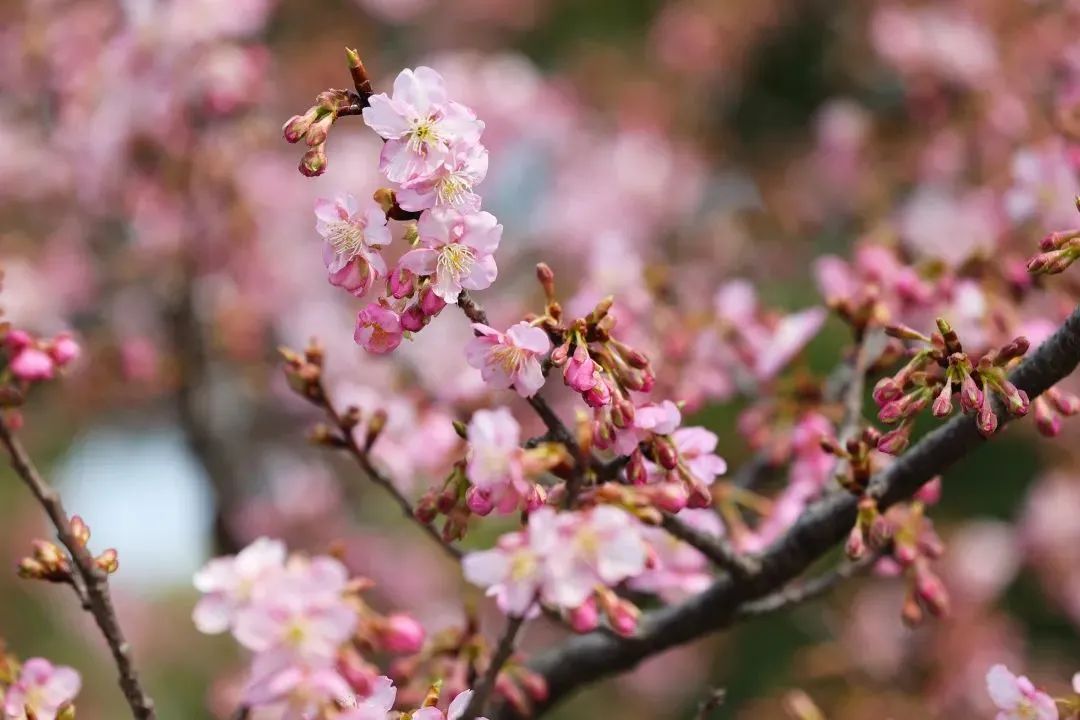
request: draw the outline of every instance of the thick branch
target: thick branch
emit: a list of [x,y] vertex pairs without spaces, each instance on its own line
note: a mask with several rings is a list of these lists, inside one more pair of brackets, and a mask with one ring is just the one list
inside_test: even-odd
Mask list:
[[81,603],[90,612],[106,640],[119,672],[119,684],[136,720],[155,720],[156,716],[153,702],[143,689],[131,658],[130,647],[119,625],[108,588],[107,574],[96,565],[93,556],[76,538],[72,532],[69,519],[58,493],[46,483],[37,470],[25,449],[0,415],[0,440],[8,452],[12,468],[28,487],[46,512],[55,528],[58,537],[71,556],[75,571],[72,582]]
[[[709,589],[681,603],[643,616],[637,635],[627,638],[599,632],[576,637],[533,660],[532,668],[546,678],[550,696],[538,713],[558,702],[583,685],[630,669],[646,658],[725,627],[736,619],[739,606],[777,591],[842,540],[855,522],[856,499],[848,494],[831,494],[808,508],[792,528],[761,556],[762,571],[740,582],[727,573],[717,579]],[[914,494],[923,484],[946,470],[984,442],[971,416],[957,416],[927,435],[871,481],[870,491],[883,509]],[[1072,372],[1080,361],[1080,308],[1009,376],[1013,383],[1033,399]],[[514,718],[512,708],[502,707],[494,718]],[[1001,413],[1002,425],[1010,420],[1009,414]]]

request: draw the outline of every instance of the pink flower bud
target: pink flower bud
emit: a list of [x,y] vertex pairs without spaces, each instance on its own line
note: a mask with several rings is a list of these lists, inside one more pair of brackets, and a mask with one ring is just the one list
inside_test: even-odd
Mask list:
[[668,441],[658,436],[653,439],[653,449],[657,462],[663,467],[668,470],[674,470],[678,465],[679,455],[675,447]]
[[304,115],[298,115],[294,116],[284,123],[282,133],[285,140],[290,143],[295,143],[302,139],[311,125],[317,118],[319,110],[316,106],[307,111]]
[[487,516],[494,508],[494,503],[489,493],[472,486],[466,492],[466,504],[473,513],[480,516]]
[[569,355],[568,342],[555,348],[550,355],[551,364],[557,367],[560,367],[567,362]]
[[865,554],[866,547],[862,530],[856,525],[851,531],[845,546],[845,550],[847,557],[853,560],[857,560]]
[[447,303],[437,295],[429,284],[421,292],[419,305],[424,314],[430,317],[435,316],[444,309]]
[[358,313],[356,327],[354,334],[354,341],[372,354],[385,354],[394,350],[402,342],[402,329],[398,315],[391,309],[378,303],[372,303]]
[[690,492],[687,501],[687,507],[698,509],[707,508],[712,505],[712,497],[707,487],[698,483],[693,483],[690,487]]
[[327,158],[324,146],[320,145],[308,150],[302,157],[298,168],[301,173],[307,177],[316,177],[321,175],[325,172],[327,165]]
[[390,293],[394,298],[399,299],[412,295],[415,289],[415,275],[407,269],[397,268],[389,275],[388,282]]
[[894,400],[887,403],[880,408],[878,415],[879,420],[884,423],[889,424],[893,423],[901,419],[905,415],[904,410],[904,406],[901,401]]
[[636,630],[640,612],[637,607],[628,601],[620,598],[617,602],[612,603],[608,610],[608,618],[613,630],[618,634],[624,637],[632,637]]
[[1073,394],[1059,389],[1055,387],[1047,390],[1045,394],[1048,401],[1064,416],[1069,417],[1074,415],[1080,412],[1080,398]]
[[9,368],[12,374],[18,379],[29,382],[48,380],[53,378],[55,368],[53,360],[48,354],[32,346],[27,346],[20,350],[10,361]]
[[385,618],[380,634],[380,642],[387,651],[398,654],[412,654],[420,651],[423,646],[425,638],[425,632],[421,624],[415,618],[403,613],[395,613]]
[[948,593],[943,584],[938,577],[928,570],[917,573],[916,590],[920,598],[932,614],[939,617],[948,613],[950,603]]
[[967,412],[976,412],[982,406],[983,396],[982,392],[977,386],[971,374],[966,373],[961,385],[960,400],[962,408]]
[[887,377],[878,381],[875,385],[872,396],[875,403],[881,406],[898,399],[903,395],[903,389],[893,378]]
[[893,558],[901,565],[905,567],[911,566],[918,557],[918,553],[915,547],[909,543],[897,543],[893,553]]
[[649,498],[652,504],[659,509],[672,513],[677,513],[686,507],[689,497],[689,493],[685,485],[680,482],[666,482],[650,487]]
[[400,322],[403,330],[411,332],[418,332],[424,328],[429,319],[417,305],[411,305],[401,315]]
[[883,434],[878,440],[877,449],[881,452],[891,455],[898,455],[904,451],[907,447],[910,439],[910,428],[907,424]]
[[33,339],[27,332],[20,330],[10,330],[4,337],[4,343],[11,351],[18,351],[29,346],[33,343]]
[[326,141],[330,129],[335,119],[334,113],[327,113],[310,125],[304,136],[306,144],[310,147],[316,147],[322,145]]
[[518,675],[518,681],[534,702],[543,702],[549,697],[549,690],[546,680],[543,676],[533,672],[523,667]]
[[989,401],[977,412],[976,422],[978,430],[984,437],[988,437],[996,431],[998,424],[998,418],[991,408]]
[[578,345],[573,355],[566,363],[564,370],[564,383],[576,392],[583,393],[588,392],[600,381],[595,371],[595,363],[591,358],[587,349],[582,345]]
[[329,274],[328,279],[331,285],[342,288],[356,297],[360,297],[367,293],[373,284],[375,276],[370,265],[363,257],[357,256],[338,271]]
[[932,414],[936,417],[940,418],[945,417],[951,414],[953,410],[952,401],[952,383],[947,381],[944,386],[936,398],[932,406]]
[[58,366],[64,366],[72,362],[78,358],[81,352],[79,344],[68,334],[60,334],[52,341],[49,352],[52,358]]
[[627,481],[632,485],[639,486],[645,485],[648,479],[647,470],[644,463],[644,459],[639,449],[635,449],[630,455],[626,470]]
[[920,488],[915,495],[915,499],[922,502],[927,505],[936,505],[940,500],[942,492],[942,480],[940,476],[936,476]]
[[529,490],[524,497],[525,509],[528,513],[536,510],[543,506],[547,501],[547,491],[544,487],[534,484],[532,484]]
[[1026,392],[1017,388],[1010,382],[1006,380],[1002,384],[1002,388],[1004,392],[1008,410],[1014,415],[1018,416],[1022,416],[1026,415],[1030,408],[1030,401]]
[[590,597],[580,606],[570,611],[569,619],[571,628],[576,632],[581,633],[586,633],[596,629],[599,623],[599,614],[596,602],[594,598]]
[[1041,434],[1047,437],[1055,437],[1060,434],[1062,427],[1062,421],[1060,416],[1052,410],[1044,398],[1041,397],[1036,399],[1034,403],[1035,409],[1034,416],[1037,429]]
[[611,391],[606,381],[597,374],[597,381],[587,392],[583,393],[582,397],[586,404],[593,408],[600,408],[609,404],[611,400]]

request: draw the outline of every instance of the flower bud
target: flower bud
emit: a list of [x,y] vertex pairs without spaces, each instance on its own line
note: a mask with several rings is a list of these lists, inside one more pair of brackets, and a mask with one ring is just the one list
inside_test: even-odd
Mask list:
[[607,608],[607,616],[613,630],[618,634],[624,637],[632,637],[636,631],[640,610],[633,604],[627,600],[620,598]]
[[1080,398],[1073,394],[1054,387],[1047,390],[1045,396],[1058,412],[1067,417],[1072,416],[1080,412]]
[[916,590],[920,598],[933,615],[940,617],[948,613],[950,603],[948,593],[940,579],[929,570],[922,570],[917,574],[916,585]]
[[404,311],[400,317],[400,323],[402,330],[410,332],[418,332],[424,328],[429,321],[428,317],[418,305],[411,305]]
[[115,549],[111,548],[106,550],[94,559],[95,565],[101,570],[107,574],[115,573],[118,569],[118,554]]
[[973,377],[970,373],[965,373],[961,385],[960,400],[962,409],[967,412],[976,412],[983,405],[983,396],[982,392],[977,386]]
[[1006,380],[1001,383],[1007,405],[1007,409],[1014,415],[1019,417],[1026,415],[1030,408],[1030,401],[1026,392],[1017,388],[1010,381]]
[[325,172],[327,165],[327,158],[324,145],[320,145],[310,148],[303,156],[299,164],[299,171],[307,177],[316,177],[321,175]]
[[942,480],[940,476],[936,476],[920,488],[915,494],[914,498],[919,501],[927,505],[936,505],[940,500],[942,492]]
[[996,431],[998,424],[998,418],[990,406],[990,402],[986,402],[977,413],[976,424],[979,431],[984,437],[989,437]]
[[922,609],[914,596],[909,593],[905,598],[901,614],[901,618],[905,625],[911,628],[916,627],[922,623],[924,615]]
[[89,526],[85,522],[79,515],[73,515],[69,522],[69,528],[76,541],[80,546],[85,547],[90,539],[91,534]]
[[536,265],[536,276],[543,289],[548,302],[554,301],[555,297],[554,280],[555,278],[552,269],[545,263],[541,262]]
[[406,613],[395,613],[385,618],[380,628],[379,639],[384,649],[392,653],[401,654],[412,654],[420,651],[423,646],[425,638],[425,632],[423,626],[415,619]]
[[595,363],[591,358],[587,349],[584,345],[578,344],[571,358],[566,362],[563,375],[565,384],[576,392],[583,393],[590,391],[599,381],[595,368]]
[[649,497],[652,504],[661,510],[672,513],[677,513],[686,507],[689,499],[689,493],[685,485],[680,482],[665,482],[650,487]]
[[884,434],[879,438],[877,448],[878,450],[891,456],[896,456],[907,449],[907,445],[912,437],[912,427],[906,423]]
[[291,118],[283,125],[282,132],[284,139],[290,143],[296,143],[305,136],[308,129],[311,125],[318,117],[320,113],[320,109],[316,106],[311,108],[303,115],[298,115]]
[[429,524],[435,520],[438,513],[433,493],[429,492],[422,497],[414,509],[413,514],[419,521],[425,524]]
[[48,353],[57,365],[62,367],[72,362],[78,358],[81,352],[79,344],[68,334],[62,334],[53,339]]
[[856,525],[851,531],[845,546],[845,553],[849,559],[856,560],[862,557],[865,553],[866,548],[863,533],[860,527]]
[[447,303],[435,293],[430,283],[421,291],[419,307],[427,317],[432,317],[436,315],[444,309]]
[[12,375],[18,379],[27,382],[35,382],[47,380],[54,378],[55,366],[53,359],[46,353],[32,346],[21,349],[10,361],[8,367]]
[[388,276],[388,287],[392,296],[396,299],[400,299],[412,295],[415,289],[415,275],[409,270],[402,268],[397,268]]
[[881,422],[888,424],[896,422],[905,416],[905,410],[903,402],[899,400],[895,400],[887,403],[879,409],[878,418]]
[[304,137],[306,144],[310,147],[314,147],[322,145],[327,139],[329,131],[335,119],[334,113],[326,113],[310,125]]
[[1035,400],[1034,405],[1035,409],[1034,416],[1037,429],[1043,435],[1047,437],[1055,437],[1060,434],[1062,427],[1062,422],[1061,417],[1052,410],[1044,398],[1040,397]]
[[604,378],[596,372],[596,382],[590,389],[582,394],[583,399],[589,407],[596,408],[606,407],[611,401],[611,390]]
[[880,406],[882,406],[903,396],[903,389],[892,377],[886,377],[878,381],[875,385],[872,395],[874,402]]
[[582,605],[570,611],[569,620],[571,628],[576,632],[581,633],[586,633],[596,629],[599,623],[599,614],[595,599],[590,596]]
[[546,679],[541,675],[523,667],[519,673],[517,678],[519,683],[534,702],[544,702],[549,696],[549,691]]
[[646,485],[648,478],[647,470],[644,463],[644,459],[640,451],[636,449],[630,454],[626,469],[626,473],[627,481],[632,485],[639,486]]
[[679,457],[677,449],[665,438],[657,436],[653,440],[653,451],[657,462],[663,467],[668,470],[674,470],[678,465]]
[[466,492],[466,504],[473,513],[480,516],[487,516],[494,508],[494,503],[490,496],[490,493],[484,491],[472,485]]
[[932,405],[932,414],[936,417],[940,418],[945,417],[951,414],[953,410],[952,401],[952,384],[947,380],[945,384]]

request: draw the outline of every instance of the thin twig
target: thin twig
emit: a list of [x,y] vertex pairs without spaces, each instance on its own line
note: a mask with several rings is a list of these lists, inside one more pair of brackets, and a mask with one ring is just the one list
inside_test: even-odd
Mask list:
[[94,618],[110,649],[119,673],[119,684],[136,720],[154,720],[156,716],[153,702],[142,687],[131,657],[130,647],[120,627],[108,588],[107,574],[97,566],[92,555],[75,537],[59,494],[45,482],[23,446],[0,414],[0,440],[7,450],[12,468],[28,487],[46,512],[55,528],[58,537],[71,556],[78,579],[71,582],[80,600]]
[[510,616],[504,632],[485,672],[462,716],[462,720],[473,720],[482,712],[495,686],[498,674],[514,652],[518,635],[525,622],[525,616]]
[[435,528],[417,518],[410,502],[398,489],[391,479],[374,466],[368,452],[357,443],[353,433],[354,427],[349,424],[335,408],[320,379],[318,386],[319,401],[326,414],[340,434],[343,449],[348,450],[370,481],[384,489],[400,508],[403,514],[414,524],[419,527],[441,547],[445,553],[456,561],[460,561],[462,554],[460,550],[444,540]]

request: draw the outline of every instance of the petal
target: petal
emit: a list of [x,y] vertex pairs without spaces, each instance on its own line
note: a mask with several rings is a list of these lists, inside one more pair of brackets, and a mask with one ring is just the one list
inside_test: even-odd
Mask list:
[[44,688],[44,693],[50,705],[58,706],[73,699],[78,693],[81,687],[81,678],[78,672],[69,667],[56,667],[51,678]]
[[500,242],[503,229],[493,214],[485,211],[465,215],[463,219],[465,227],[465,232],[462,238],[461,242],[476,250],[481,255],[489,255],[495,252]]
[[460,286],[470,290],[482,290],[490,287],[497,277],[497,266],[493,256],[489,255],[478,258],[475,261],[470,271],[469,275],[461,279]]
[[438,252],[429,248],[417,248],[411,250],[401,257],[399,263],[399,267],[410,271],[417,275],[431,275],[435,273],[437,266]]
[[541,328],[532,326],[526,322],[521,322],[508,329],[506,334],[512,339],[515,345],[534,353],[541,354],[547,353],[551,347],[551,342],[546,332]]
[[370,97],[369,106],[362,110],[363,121],[384,139],[399,139],[409,132],[410,126],[407,118],[399,106],[388,98],[384,92]]
[[545,383],[545,378],[543,374],[540,362],[534,358],[526,361],[515,377],[515,389],[521,397],[530,397],[536,394]]
[[1005,710],[1013,709],[1023,699],[1018,684],[1018,679],[1003,665],[999,664],[992,667],[988,672],[986,677],[987,689],[991,699],[997,708]]
[[[444,271],[440,272],[436,271],[435,280],[432,287],[434,293],[448,304],[456,304],[458,296],[462,290],[463,284],[459,278],[455,277],[453,273]],[[484,289],[477,287],[471,287],[468,289]]]
[[342,220],[336,201],[320,198],[315,201],[314,210],[317,219],[325,223],[334,223]]
[[462,560],[463,575],[469,582],[480,587],[490,587],[504,581],[509,570],[509,560],[505,553],[498,549],[468,553]]
[[459,720],[466,710],[473,695],[473,690],[465,690],[457,695],[450,704],[447,711],[447,720]]
[[399,206],[404,209],[411,212],[422,211],[434,207],[437,197],[434,184],[430,183],[417,183],[411,188],[402,188],[395,193],[395,197]]
[[193,611],[192,618],[197,630],[205,634],[218,634],[228,629],[232,619],[232,604],[221,595],[211,595],[201,599],[196,605]]
[[424,245],[435,248],[441,247],[452,242],[452,230],[461,220],[461,215],[453,210],[437,208],[424,213],[418,222],[417,229],[420,238]]

